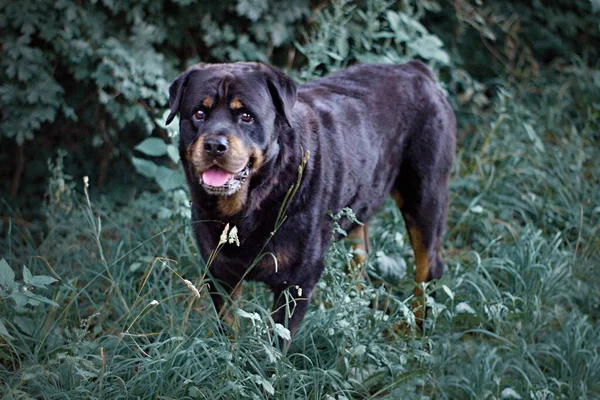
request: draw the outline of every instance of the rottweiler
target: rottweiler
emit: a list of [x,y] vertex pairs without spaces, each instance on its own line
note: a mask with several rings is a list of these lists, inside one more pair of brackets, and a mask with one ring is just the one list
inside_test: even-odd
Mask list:
[[[456,122],[454,113],[438,86],[430,69],[418,60],[401,65],[356,65],[328,76],[297,86],[293,80],[272,66],[251,62],[195,65],[175,79],[169,89],[170,123],[179,112],[180,135],[179,150],[191,196],[193,229],[202,255],[206,259],[217,246],[226,223],[237,227],[239,245],[225,243],[208,268],[212,280],[211,297],[218,312],[228,308],[228,301],[239,296],[242,279],[264,282],[274,293],[273,320],[286,325],[293,336],[305,314],[314,289],[324,269],[324,257],[332,237],[332,214],[349,206],[360,221],[367,222],[390,194],[401,211],[407,227],[415,258],[417,283],[440,278],[443,272],[442,243],[449,200],[448,181],[456,147]],[[356,237],[365,237],[364,226],[342,220],[341,227]],[[308,151],[309,156],[293,198],[285,197],[299,179],[298,169]],[[283,201],[288,201],[285,221],[272,236]],[[420,285],[416,285],[414,295],[422,296]],[[274,255],[260,258],[256,263],[258,255],[267,253]]]

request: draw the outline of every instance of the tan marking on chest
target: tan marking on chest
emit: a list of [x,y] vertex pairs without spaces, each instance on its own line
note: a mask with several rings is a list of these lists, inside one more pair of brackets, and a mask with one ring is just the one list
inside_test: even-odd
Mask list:
[[242,210],[246,203],[248,196],[248,184],[246,181],[238,191],[231,196],[224,198],[219,198],[217,201],[217,206],[220,213],[225,216],[230,216],[234,215],[238,213]]

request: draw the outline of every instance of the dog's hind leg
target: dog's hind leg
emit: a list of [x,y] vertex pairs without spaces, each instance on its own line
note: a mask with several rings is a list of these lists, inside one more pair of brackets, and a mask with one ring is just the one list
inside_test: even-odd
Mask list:
[[350,231],[346,238],[349,242],[353,250],[353,261],[357,264],[362,264],[366,261],[366,257],[371,247],[368,236],[368,224],[364,223],[363,225],[359,225]]
[[[415,132],[406,146],[402,162],[391,192],[403,215],[415,255],[416,273],[415,280],[417,284],[414,293],[417,298],[422,298],[423,293],[421,283],[442,277],[444,263],[441,252],[448,207],[448,181],[455,153],[455,118],[448,104],[438,99],[430,104],[422,127],[419,132]],[[424,316],[422,299],[418,303],[417,317]]]
[[414,255],[416,270],[415,276],[416,286],[413,292],[418,301],[413,305],[418,322],[424,317],[421,284],[432,280],[441,278],[444,268],[444,263],[441,252],[448,205],[447,178],[443,176],[435,177],[420,177],[410,176],[412,171],[408,170],[400,178],[398,182],[402,182],[393,195],[404,217]]

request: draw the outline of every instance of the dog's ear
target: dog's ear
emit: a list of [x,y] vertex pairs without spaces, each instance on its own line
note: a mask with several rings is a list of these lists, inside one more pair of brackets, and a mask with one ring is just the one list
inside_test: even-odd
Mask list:
[[166,120],[166,125],[170,124],[176,115],[179,110],[184,91],[187,84],[187,80],[189,75],[192,71],[186,71],[175,79],[175,81],[170,85],[169,90],[169,97],[170,113]]
[[187,85],[188,79],[190,74],[195,71],[201,68],[204,64],[197,64],[186,71],[177,77],[174,82],[170,85],[169,90],[169,97],[170,113],[167,118],[166,125],[170,124],[176,115],[179,110],[185,89]]
[[269,65],[263,64],[267,73],[267,82],[268,88],[278,113],[283,116],[290,127],[292,126],[292,110],[297,98],[297,86],[289,77],[277,69]]

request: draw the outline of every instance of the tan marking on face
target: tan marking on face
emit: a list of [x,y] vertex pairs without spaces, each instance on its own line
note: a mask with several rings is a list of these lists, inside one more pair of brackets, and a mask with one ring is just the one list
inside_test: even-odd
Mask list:
[[190,145],[186,148],[186,159],[191,165],[193,169],[195,175],[198,176],[201,172],[199,169],[203,162],[203,155],[200,149],[203,149],[203,144],[204,138],[200,138],[195,142]]
[[[214,159],[206,154],[203,150],[204,137],[200,138],[186,149],[186,157],[191,164],[195,175],[198,177],[209,168],[216,165],[232,173],[238,173],[244,169],[249,162],[251,157],[255,158],[253,165],[253,171],[257,161],[262,163],[263,157],[261,152],[246,146],[238,137],[229,135],[227,138],[229,142],[229,149],[225,156],[218,159]],[[231,216],[240,212],[246,204],[248,197],[248,179],[242,185],[239,190],[230,196],[217,198],[217,207],[220,213],[224,216]]]
[[[227,197],[220,197],[217,202],[218,209],[223,216],[231,216],[240,212],[246,204],[248,197],[248,178],[242,185],[240,189],[232,195]],[[229,148],[227,157],[226,158],[228,164],[237,166],[232,170],[236,172],[242,170],[248,163],[250,159],[250,149],[247,148],[240,139],[234,136],[228,136]]]
[[262,151],[262,150],[255,148],[252,155],[252,161],[253,161],[252,165],[252,169],[255,170],[259,168],[262,164],[264,161],[264,155]]
[[243,106],[241,100],[236,98],[237,99],[233,99],[230,104],[230,108],[233,110],[237,110],[242,108]]
[[234,136],[227,136],[229,143],[229,149],[225,158],[226,163],[232,165],[238,165],[240,166],[234,170],[240,170],[245,167],[249,160],[251,155],[251,151],[238,137]]
[[208,96],[204,98],[202,102],[203,106],[207,108],[211,108],[213,106],[214,102],[212,98],[213,97]]
[[234,136],[226,136],[229,143],[229,149],[226,155],[217,159],[206,154],[203,144],[205,137],[203,136],[186,148],[186,158],[191,163],[195,175],[198,176],[212,166],[216,165],[232,173],[237,173],[243,170],[249,161],[252,153],[252,149],[246,147],[241,140]]
[[403,200],[401,196],[399,191],[393,191],[392,193],[391,191],[391,196],[396,203],[397,207],[400,209],[402,209],[403,204]]

